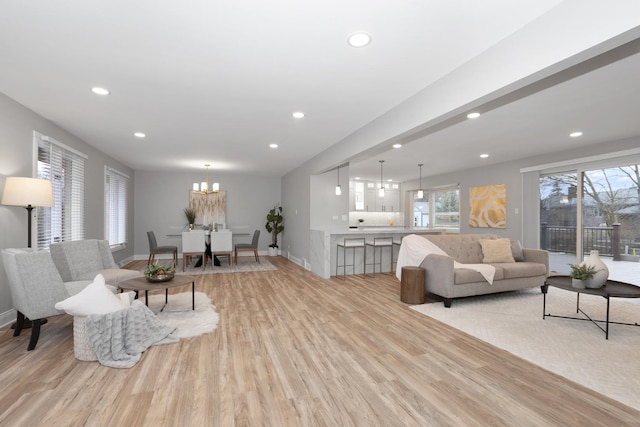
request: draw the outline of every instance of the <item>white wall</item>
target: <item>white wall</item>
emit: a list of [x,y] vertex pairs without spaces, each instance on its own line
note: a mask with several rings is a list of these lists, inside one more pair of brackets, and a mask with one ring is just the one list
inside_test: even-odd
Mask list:
[[[133,207],[133,185],[134,175],[132,170],[101,152],[73,135],[6,96],[0,93],[0,189],[4,189],[5,178],[9,176],[33,177],[33,130],[51,137],[87,155],[85,171],[85,216],[86,238],[104,239],[104,170],[105,164],[130,176],[129,206]],[[0,205],[0,250],[13,247],[22,248],[27,246],[27,216],[25,208]],[[0,325],[10,320],[5,318],[12,312],[13,306],[3,264],[0,262]],[[114,253],[114,259],[118,262],[133,256],[133,245],[131,244],[125,249]],[[129,212],[129,242],[133,242],[133,208]]]
[[[136,258],[147,258],[149,251],[147,231],[154,231],[159,245],[177,245],[180,251],[181,239],[176,237],[166,237],[170,234],[179,234],[186,229],[187,222],[183,211],[189,204],[189,192],[193,183],[203,181],[204,169],[200,172],[159,172],[135,171],[135,215],[134,219],[136,226],[134,245]],[[279,177],[266,177],[262,176],[222,174],[210,171],[210,176],[220,183],[220,189],[226,192],[227,209],[226,214],[228,228],[246,226],[246,232],[252,234],[255,229],[261,230],[259,248],[266,251],[271,239],[265,228],[267,212],[281,201],[281,181]],[[283,212],[285,231],[277,237],[281,250],[287,234],[290,213],[286,208]],[[250,241],[249,237],[241,242]]]

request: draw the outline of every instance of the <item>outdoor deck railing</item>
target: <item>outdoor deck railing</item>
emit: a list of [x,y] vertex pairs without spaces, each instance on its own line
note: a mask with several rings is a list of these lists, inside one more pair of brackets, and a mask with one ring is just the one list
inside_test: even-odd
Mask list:
[[[619,259],[620,255],[620,249],[619,225],[615,224],[611,227],[583,227],[583,250],[586,255],[592,250],[598,250],[601,255],[606,256],[611,256],[615,259]],[[549,226],[543,223],[541,226],[541,248],[553,252],[557,252],[576,253],[576,226]]]

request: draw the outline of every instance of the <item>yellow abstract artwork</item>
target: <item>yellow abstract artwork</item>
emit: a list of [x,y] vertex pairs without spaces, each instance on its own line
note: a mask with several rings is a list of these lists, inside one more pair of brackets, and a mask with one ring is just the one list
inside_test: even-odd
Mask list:
[[506,228],[506,184],[500,184],[491,186],[471,187],[470,189],[469,204],[470,202],[469,225],[471,227]]

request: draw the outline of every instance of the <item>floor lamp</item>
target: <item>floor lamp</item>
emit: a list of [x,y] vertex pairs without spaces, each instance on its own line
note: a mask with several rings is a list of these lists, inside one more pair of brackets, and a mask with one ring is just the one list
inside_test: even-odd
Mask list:
[[[0,203],[4,205],[24,207],[27,211],[28,215],[27,247],[31,249],[32,217],[32,211],[34,207],[48,207],[53,206],[53,197],[51,181],[42,179],[22,177],[6,177],[2,199]],[[28,328],[32,326],[32,322],[26,318],[22,328]],[[40,325],[45,324],[48,319],[42,319]],[[11,327],[16,328],[15,322]]]
[[3,205],[16,206],[20,206],[26,209],[28,214],[27,247],[31,249],[32,213],[33,207],[48,207],[53,206],[53,198],[51,181],[43,179],[30,178],[24,177],[7,177],[5,183],[2,199],[0,203]]

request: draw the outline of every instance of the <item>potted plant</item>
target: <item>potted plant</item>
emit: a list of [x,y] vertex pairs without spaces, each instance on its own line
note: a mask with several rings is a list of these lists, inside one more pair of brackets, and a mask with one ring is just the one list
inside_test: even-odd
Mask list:
[[166,266],[158,264],[150,264],[145,268],[144,275],[148,281],[153,282],[161,282],[168,281],[174,278],[175,273],[174,268],[170,266]]
[[571,271],[570,275],[572,278],[572,287],[576,288],[583,289],[587,287],[587,282],[593,278],[597,271],[595,267],[591,265],[581,264],[577,265],[573,264],[569,264]]
[[284,230],[282,213],[283,209],[282,206],[276,206],[270,210],[266,216],[267,220],[265,227],[267,231],[271,234],[272,238],[272,242],[269,246],[269,256],[276,256],[278,252],[278,248],[277,235]]
[[189,230],[193,230],[195,221],[197,215],[195,209],[189,208],[184,208],[184,213],[187,219],[189,226]]
[[359,228],[361,229],[363,224],[365,220],[364,218],[358,218],[357,220],[359,224]]

